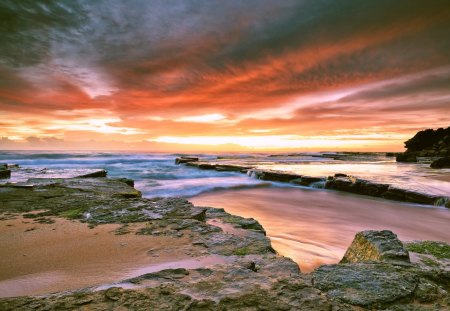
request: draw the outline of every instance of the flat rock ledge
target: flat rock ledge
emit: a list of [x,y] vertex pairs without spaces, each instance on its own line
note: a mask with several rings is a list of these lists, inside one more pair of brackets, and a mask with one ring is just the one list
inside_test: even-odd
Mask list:
[[377,183],[340,173],[336,173],[334,176],[320,177],[309,176],[289,173],[279,171],[263,170],[237,164],[221,164],[219,157],[217,162],[211,161],[201,161],[197,158],[182,158],[175,159],[175,164],[183,164],[205,170],[209,170],[239,172],[260,180],[295,184],[308,187],[323,188],[338,191],[347,192],[362,195],[382,198],[390,200],[428,205],[443,206],[450,208],[450,197],[427,194],[398,188],[388,184]]
[[[450,306],[450,245],[440,242],[412,242],[404,246],[391,231],[366,231],[357,234],[341,264],[321,266],[309,274],[301,273],[298,265],[288,258],[275,254],[262,226],[255,220],[232,215],[221,209],[195,206],[182,198],[142,198],[139,191],[130,186],[130,179],[91,178],[49,179],[33,179],[21,184],[6,184],[0,186],[0,216],[5,219],[20,215],[45,225],[45,219],[56,217],[74,218],[93,227],[107,223],[123,224],[116,234],[166,235],[175,238],[182,236],[190,238],[186,246],[196,257],[214,255],[224,258],[223,263],[192,269],[166,269],[96,288],[88,288],[39,296],[0,298],[0,310],[325,310],[448,310]],[[140,223],[144,226],[137,232],[127,232],[128,223]],[[409,263],[408,252],[417,259]]]

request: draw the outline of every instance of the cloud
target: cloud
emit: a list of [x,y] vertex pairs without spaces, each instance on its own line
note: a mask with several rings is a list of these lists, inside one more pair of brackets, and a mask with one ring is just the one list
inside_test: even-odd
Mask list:
[[[160,0],[38,1],[20,1],[4,0],[0,5],[0,116],[22,120],[17,126],[0,124],[1,133],[13,137],[24,137],[24,132],[31,131],[33,135],[82,136],[89,132],[100,135],[106,131],[124,139],[137,140],[180,135],[211,136],[263,135],[268,128],[273,135],[310,134],[337,135],[339,130],[363,132],[366,127],[385,133],[406,131],[448,123],[449,91],[450,11],[447,1],[438,0],[428,3],[418,0],[342,1],[285,0],[281,1],[258,0],[240,1]],[[100,126],[93,124],[100,119],[109,121]],[[420,119],[425,110],[428,115]]]

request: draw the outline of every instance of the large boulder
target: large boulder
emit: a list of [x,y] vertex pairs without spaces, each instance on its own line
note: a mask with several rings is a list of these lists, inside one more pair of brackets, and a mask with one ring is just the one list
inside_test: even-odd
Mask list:
[[448,156],[446,157],[440,158],[432,162],[430,166],[432,168],[450,168],[450,156]]
[[392,231],[387,230],[379,231],[368,230],[357,233],[351,245],[350,245],[340,263],[351,263],[377,261],[406,264],[410,263],[409,252],[404,248],[403,244]]

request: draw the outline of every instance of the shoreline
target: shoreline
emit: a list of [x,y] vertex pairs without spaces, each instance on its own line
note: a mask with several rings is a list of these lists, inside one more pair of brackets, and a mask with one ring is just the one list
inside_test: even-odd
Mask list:
[[[357,178],[350,175],[340,173],[336,173],[332,176],[328,176],[316,177],[281,171],[258,169],[251,165],[245,165],[221,162],[219,158],[215,160],[203,160],[197,157],[179,157],[175,159],[175,165],[184,165],[196,168],[202,170],[213,170],[221,172],[238,172],[263,181],[276,182],[298,186],[314,188],[320,188],[385,199],[387,200],[438,206],[450,208],[450,196],[431,194],[403,189],[384,183],[379,183],[368,180]],[[430,176],[431,179],[445,181],[450,181],[447,176]]]
[[[444,251],[444,258],[425,242],[416,243],[411,263],[405,247],[391,231],[364,231],[357,234],[365,237],[373,249],[368,249],[355,238],[346,253],[347,262],[322,266],[309,273],[302,273],[294,261],[275,252],[263,226],[257,220],[231,214],[220,208],[196,206],[181,198],[142,198],[141,193],[132,186],[133,181],[125,178],[113,179],[103,177],[104,171],[91,174],[84,178],[32,179],[28,183],[0,185],[0,198],[3,202],[1,223],[11,231],[26,229],[22,233],[39,234],[44,227],[64,223],[71,239],[75,235],[67,227],[80,226],[83,235],[98,231],[115,241],[125,234],[132,244],[141,234],[146,240],[144,247],[147,256],[156,255],[164,259],[173,258],[173,254],[161,255],[172,247],[178,250],[189,247],[193,260],[179,260],[177,265],[165,260],[158,265],[137,269],[125,279],[114,275],[107,266],[107,277],[114,277],[114,281],[108,284],[91,283],[90,287],[51,294],[0,298],[0,310],[11,310],[33,308],[40,310],[60,308],[74,310],[82,308],[109,309],[164,310],[168,309],[183,310],[246,310],[250,307],[270,309],[276,306],[284,310],[371,310],[376,307],[404,306],[421,306],[431,303],[446,307],[450,281],[445,278],[436,278],[434,274],[444,275],[450,270],[450,245],[440,242]],[[89,245],[90,250],[114,262],[120,258],[114,254],[109,254]],[[160,241],[162,247],[149,253],[147,248],[155,244],[148,241]],[[401,253],[401,264],[390,257],[393,251]],[[388,242],[387,247],[379,248],[378,238]],[[441,294],[435,295],[428,291],[442,287]],[[36,276],[51,278],[58,275],[44,273]],[[51,237],[56,238],[51,227],[46,227]],[[23,241],[12,238],[10,242],[20,245]],[[44,245],[35,251],[51,251]],[[79,246],[64,245],[76,252]],[[347,257],[349,251],[360,255]],[[136,242],[135,247],[141,251],[140,244]],[[428,285],[423,293],[423,281]],[[12,261],[18,255],[10,254]],[[6,226],[16,222],[16,227]],[[25,225],[21,217],[28,219]],[[180,243],[175,245],[166,239]],[[36,226],[32,231],[28,226]]]
[[322,264],[333,264],[339,262],[357,232],[370,229],[375,230],[387,229],[397,233],[401,241],[418,240],[438,240],[450,243],[450,236],[446,233],[450,219],[450,214],[448,210],[442,207],[431,207],[386,200],[343,192],[331,191],[320,189],[296,188],[266,188],[258,189],[227,190],[205,193],[189,199],[194,205],[224,208],[228,213],[245,217],[255,217],[266,230],[275,250],[299,264],[302,272],[310,272]]

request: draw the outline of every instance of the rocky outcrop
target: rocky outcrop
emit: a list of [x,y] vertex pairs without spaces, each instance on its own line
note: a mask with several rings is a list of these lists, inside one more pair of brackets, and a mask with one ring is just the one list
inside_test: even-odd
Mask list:
[[304,186],[310,186],[315,183],[325,182],[325,178],[308,176],[303,176],[300,178],[289,181],[292,183]]
[[293,174],[282,172],[272,171],[254,170],[250,170],[248,173],[249,175],[261,180],[271,181],[284,182],[291,182],[291,181],[300,179],[302,176],[297,174]]
[[175,159],[175,164],[183,164],[191,162],[198,162],[199,160],[199,158],[198,157],[194,157],[182,156]]
[[443,206],[450,207],[450,197],[438,196],[406,190],[394,187],[388,184],[377,183],[357,178],[341,173],[337,173],[333,176],[323,177],[318,177],[295,174],[279,171],[262,170],[235,164],[220,164],[212,162],[198,161],[184,163],[184,164],[206,170],[228,171],[245,173],[249,176],[260,180],[290,183],[305,186],[329,189],[376,197],[379,197],[392,200],[422,204]]
[[343,174],[335,174],[339,177],[328,177],[325,186],[326,189],[331,189],[348,192],[365,195],[380,197],[389,189],[389,185],[385,184],[381,184],[373,183],[368,181],[347,176]]
[[351,245],[350,245],[340,263],[351,263],[377,261],[402,264],[410,262],[408,251],[404,248],[403,244],[391,230],[375,231],[371,230],[357,233]]
[[433,161],[430,166],[432,168],[450,168],[450,156],[445,157],[441,158]]
[[450,199],[449,197],[438,196],[397,188],[387,184],[381,184],[375,183],[345,175],[344,176],[336,174],[335,176],[340,176],[338,177],[329,176],[325,184],[325,188],[329,189],[376,197],[381,197],[386,199],[430,205],[445,205]]
[[405,147],[407,149],[403,154],[398,154],[396,158],[398,162],[416,162],[418,157],[443,157],[450,156],[450,127],[446,128],[447,129],[440,128],[436,130],[430,129],[424,130],[419,132],[412,138],[405,142]]

